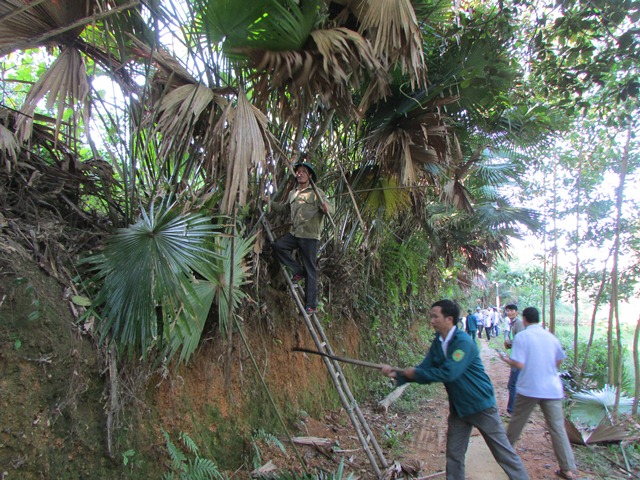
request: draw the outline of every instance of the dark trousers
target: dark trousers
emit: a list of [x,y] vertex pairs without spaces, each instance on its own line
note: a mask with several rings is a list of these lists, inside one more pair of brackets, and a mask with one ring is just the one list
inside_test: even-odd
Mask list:
[[511,480],[529,480],[529,476],[521,460],[510,443],[501,420],[495,406],[472,415],[461,418],[453,411],[449,412],[446,452],[446,480],[465,480],[465,457],[473,427],[477,428],[483,437],[493,456]]
[[491,338],[491,333],[492,327],[485,327],[486,336],[488,340]]
[[[289,233],[274,242],[272,246],[276,258],[292,272],[292,275],[301,275],[305,277],[305,308],[317,308],[317,266],[316,264],[319,241],[315,239],[299,238]],[[297,250],[303,265],[301,265],[293,258],[292,254],[293,250]]]
[[476,330],[469,330],[468,333],[475,342],[476,339]]
[[515,368],[511,368],[510,374],[507,387],[508,389],[509,395],[507,407],[507,413],[513,413],[516,399],[516,384],[520,370]]

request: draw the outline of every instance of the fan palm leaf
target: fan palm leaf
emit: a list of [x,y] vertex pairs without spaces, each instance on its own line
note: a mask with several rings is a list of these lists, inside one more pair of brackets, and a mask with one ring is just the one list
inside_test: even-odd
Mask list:
[[395,178],[381,177],[377,179],[376,184],[372,191],[367,193],[363,210],[371,216],[378,216],[378,212],[382,212],[382,218],[388,221],[396,217],[402,212],[406,211],[411,206],[411,196],[408,190],[400,188],[399,181]]
[[456,101],[456,97],[444,97],[432,96],[423,91],[417,91],[409,95],[401,91],[400,87],[394,83],[392,95],[370,108],[362,135],[365,157],[375,159],[387,175],[400,175],[402,185],[414,184],[420,179],[434,180],[436,176],[453,163],[449,121],[440,111],[442,106]]
[[176,320],[165,325],[165,338],[169,339],[169,349],[167,358],[171,359],[179,351],[178,363],[187,363],[199,344],[206,321],[214,301],[215,291],[210,281],[196,279],[192,279],[191,289],[187,289],[185,293],[190,305],[194,306],[192,311],[179,307],[178,305],[172,306],[171,310],[177,312]]
[[[587,390],[575,393],[571,397],[573,403],[571,409],[571,417],[579,421],[592,427],[595,427],[605,420],[609,419],[613,411],[615,405],[616,395],[616,387],[609,385],[605,385],[601,390]],[[630,414],[634,399],[620,394],[618,408],[618,413],[623,414]]]
[[[219,257],[216,262],[210,265],[204,270],[199,272],[214,286],[215,297],[218,307],[218,315],[220,330],[223,334],[232,326],[232,320],[229,316],[231,302],[231,312],[234,312],[247,295],[243,287],[248,283],[249,269],[244,259],[253,249],[256,239],[255,235],[247,238],[236,237],[232,246],[232,239],[228,236],[219,236],[215,240]],[[233,270],[233,278],[230,276]],[[229,289],[232,284],[233,288]]]
[[[157,127],[161,135],[161,143],[159,154],[161,158],[171,158],[172,152],[181,152],[185,145],[189,145],[197,124],[203,124],[202,129],[206,132],[211,132],[214,128],[209,123],[213,116],[209,112],[217,105],[224,106],[229,102],[223,97],[218,95],[212,90],[202,85],[194,84],[186,84],[169,91],[160,101],[160,105],[157,107],[160,115]],[[202,143],[206,145],[211,144],[212,139],[204,138]]]
[[426,69],[422,49],[422,36],[412,4],[410,0],[399,0],[395,1],[381,0],[370,0],[366,2],[360,2],[354,12],[360,20],[359,32],[364,36],[371,37],[374,52],[386,68],[392,67],[398,64],[402,73],[409,77],[412,88],[416,88],[426,85]]
[[65,47],[48,70],[40,77],[27,96],[23,105],[20,110],[21,114],[16,123],[17,136],[25,142],[31,135],[35,111],[38,104],[46,95],[46,109],[52,109],[57,103],[56,134],[58,134],[66,109],[71,108],[76,119],[79,113],[86,119],[87,113],[87,99],[89,91],[89,83],[83,58],[80,52],[72,47]]
[[[262,102],[266,102],[275,95],[281,104],[280,112],[291,112],[295,115],[308,112],[311,105],[318,96],[325,108],[334,109],[349,116],[357,116],[367,109],[371,103],[378,100],[388,94],[388,79],[383,67],[372,51],[371,46],[356,32],[346,28],[340,28],[315,30],[310,34],[311,40],[304,50],[292,51],[246,50],[247,55],[252,59],[256,71],[254,89]],[[353,93],[354,89],[362,92],[360,104],[355,106]],[[286,103],[287,96],[292,98]]]
[[53,0],[35,1],[28,5],[16,0],[11,0],[0,3],[0,55],[10,52],[18,45],[22,48],[33,48],[44,45],[70,45],[84,29],[84,25],[65,30],[41,43],[32,43],[33,39],[38,39],[44,34],[68,26],[85,17],[98,6],[98,2],[94,0],[65,0],[61,2]]
[[297,50],[303,47],[319,15],[320,0],[301,2],[293,0],[268,0],[257,2],[253,0],[203,0],[199,6],[203,14],[196,28],[202,32],[209,41],[222,44],[223,51],[227,54],[233,56],[240,53],[246,48],[277,50]]
[[[249,183],[249,174],[251,169],[266,169],[265,161],[268,146],[275,142],[268,130],[266,116],[251,103],[242,90],[238,92],[237,104],[234,109],[228,108],[218,123],[217,132],[223,132],[228,126],[227,161],[225,189],[221,207],[222,213],[230,213],[235,205],[245,205],[247,196]],[[225,148],[225,144],[221,144],[221,151]]]
[[195,214],[179,214],[175,205],[162,205],[157,208],[152,207],[149,216],[142,210],[142,217],[136,224],[120,230],[107,240],[103,254],[86,259],[96,267],[97,279],[103,283],[95,303],[103,306],[98,327],[102,339],[110,338],[122,349],[132,352],[138,350],[145,354],[158,338],[158,320],[173,328],[164,328],[166,334],[177,330],[184,339],[184,332],[196,332],[204,322],[198,315],[198,307],[190,301],[196,297],[192,281],[192,272],[206,269],[216,258],[209,244],[214,229],[209,218]]

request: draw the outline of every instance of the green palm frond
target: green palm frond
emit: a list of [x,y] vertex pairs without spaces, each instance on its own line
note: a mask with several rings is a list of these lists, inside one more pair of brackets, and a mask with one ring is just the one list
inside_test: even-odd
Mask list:
[[178,305],[170,305],[170,310],[177,312],[175,321],[166,322],[164,337],[168,339],[168,351],[167,358],[171,360],[179,350],[178,363],[187,363],[199,344],[206,321],[214,301],[215,293],[215,287],[211,282],[193,278],[191,288],[185,291],[189,304],[193,306],[193,310],[182,308]]
[[512,163],[493,164],[481,163],[475,164],[472,170],[475,180],[481,184],[495,186],[499,187],[515,181],[518,176],[517,171]]
[[304,46],[314,25],[318,19],[320,0],[301,2],[293,0],[266,0],[258,2],[251,0],[203,0],[202,5],[203,15],[199,27],[211,42],[223,44],[223,50],[226,54],[243,56],[246,49],[263,49],[275,51],[298,50]]
[[426,179],[431,181],[452,162],[451,132],[448,119],[441,114],[440,106],[456,101],[454,97],[435,97],[424,91],[418,91],[407,94],[397,85],[393,85],[391,96],[369,108],[363,134],[365,155],[376,159],[387,174],[399,174],[403,185],[412,184],[418,179]]
[[491,231],[498,229],[503,233],[515,234],[518,230],[518,225],[524,226],[533,231],[538,230],[541,226],[539,216],[536,211],[530,209],[518,207],[513,207],[502,202],[498,204],[495,203],[478,205],[475,208],[475,213],[481,228]]
[[[598,426],[604,420],[610,418],[615,405],[616,391],[616,387],[609,385],[605,385],[601,390],[587,390],[576,393],[571,396],[573,403],[571,409],[571,417],[577,420],[584,424],[594,427]],[[623,414],[630,414],[633,403],[633,398],[622,395],[620,395],[618,407],[618,413]]]
[[142,210],[142,217],[135,225],[121,229],[107,240],[103,253],[85,260],[94,264],[101,287],[95,303],[103,306],[101,317],[98,327],[102,339],[111,338],[121,349],[133,352],[139,349],[144,355],[155,342],[159,336],[158,322],[174,327],[163,330],[170,335],[174,330],[194,332],[202,325],[189,323],[198,316],[198,304],[191,303],[195,295],[191,272],[202,270],[211,264],[216,257],[209,244],[214,231],[209,218],[196,214],[180,214],[176,205],[162,205],[156,208],[152,207],[149,216]]
[[[233,245],[233,259],[231,254],[232,250],[232,237],[224,235],[215,237],[215,245],[218,256],[214,262],[205,265],[197,272],[205,278],[202,289],[209,288],[217,303],[219,324],[221,332],[225,333],[231,326],[231,320],[229,316],[229,304],[232,303],[232,312],[239,306],[241,301],[247,296],[243,288],[249,281],[249,269],[245,261],[245,257],[252,250],[256,240],[255,236],[247,238],[237,237]],[[233,289],[230,293],[230,284],[233,284]],[[230,276],[233,269],[233,278]]]
[[370,216],[377,217],[379,212],[382,212],[382,218],[386,220],[393,219],[410,207],[411,203],[411,197],[408,190],[400,188],[399,183],[396,178],[381,177],[376,179],[375,187],[364,195],[358,195],[364,198],[364,205],[363,210]]

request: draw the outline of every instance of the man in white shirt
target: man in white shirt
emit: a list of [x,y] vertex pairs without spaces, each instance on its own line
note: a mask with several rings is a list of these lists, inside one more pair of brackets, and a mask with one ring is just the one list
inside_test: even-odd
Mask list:
[[577,478],[575,460],[564,425],[563,405],[564,391],[557,369],[566,356],[558,339],[539,325],[539,311],[533,307],[528,307],[522,311],[522,318],[525,329],[514,338],[511,356],[501,355],[501,359],[511,366],[520,370],[516,386],[517,393],[514,412],[508,427],[507,435],[510,442],[515,445],[535,406],[540,405],[551,439],[552,447],[561,468],[555,472],[560,478],[573,479]]

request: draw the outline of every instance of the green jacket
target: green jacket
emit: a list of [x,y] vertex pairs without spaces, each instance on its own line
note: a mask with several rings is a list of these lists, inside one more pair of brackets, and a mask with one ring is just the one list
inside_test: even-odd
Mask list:
[[446,358],[437,334],[424,360],[416,367],[414,380],[409,380],[403,375],[398,375],[398,386],[410,381],[424,384],[443,382],[447,391],[451,410],[455,411],[459,417],[469,416],[496,405],[493,386],[483,367],[476,344],[468,334],[457,328],[447,348]]
[[290,232],[294,237],[313,239],[319,240],[321,236],[323,213],[320,209],[320,205],[324,202],[329,203],[329,213],[333,214],[333,207],[322,190],[316,188],[318,195],[310,185],[303,190],[293,189],[289,194],[286,205],[282,206],[273,204],[273,206],[276,211],[280,212],[286,209],[290,209],[292,225]]

